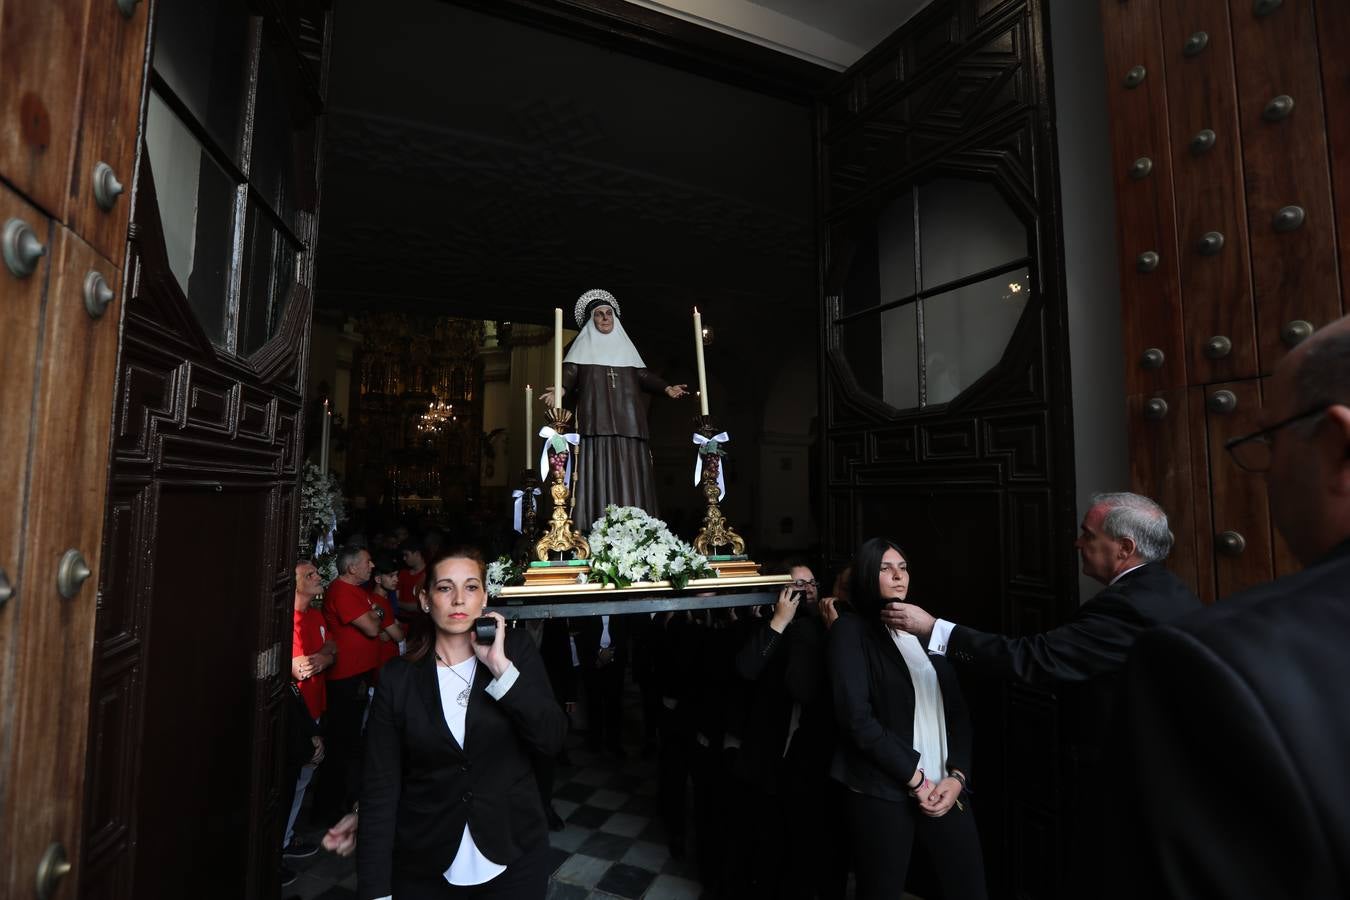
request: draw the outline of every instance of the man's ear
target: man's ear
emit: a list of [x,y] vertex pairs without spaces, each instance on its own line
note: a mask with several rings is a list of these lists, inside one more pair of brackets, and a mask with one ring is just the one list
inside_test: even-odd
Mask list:
[[1325,415],[1326,439],[1330,465],[1328,488],[1335,494],[1341,496],[1350,495],[1350,406],[1338,404],[1329,407]]
[[1124,537],[1119,539],[1120,546],[1122,555],[1121,559],[1128,559],[1134,556],[1137,550],[1137,544],[1132,538]]

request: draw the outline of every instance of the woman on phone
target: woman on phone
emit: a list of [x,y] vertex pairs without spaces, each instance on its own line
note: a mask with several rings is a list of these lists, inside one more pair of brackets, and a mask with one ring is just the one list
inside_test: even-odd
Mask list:
[[482,616],[487,599],[485,565],[475,550],[446,553],[431,564],[417,600],[432,624],[425,638],[385,666],[369,718],[358,846],[358,896],[364,900],[394,896],[402,900],[472,897],[487,900],[541,900],[547,891],[547,823],[531,767],[531,752],[552,756],[563,747],[568,721],[554,697],[538,651],[524,631],[508,631],[503,618],[494,612],[495,633],[487,644],[475,639],[475,620]]
[[943,656],[930,656],[913,635],[889,630],[878,619],[882,604],[906,598],[909,584],[908,560],[898,545],[881,537],[865,541],[853,560],[849,597],[854,611],[841,615],[829,633],[829,661],[840,740],[831,764],[831,776],[843,784],[843,812],[854,854],[858,900],[898,897],[902,894],[915,839],[925,847],[933,861],[945,900],[983,900],[987,896],[981,851],[973,817],[959,799],[969,779],[972,737],[967,709],[952,667]]

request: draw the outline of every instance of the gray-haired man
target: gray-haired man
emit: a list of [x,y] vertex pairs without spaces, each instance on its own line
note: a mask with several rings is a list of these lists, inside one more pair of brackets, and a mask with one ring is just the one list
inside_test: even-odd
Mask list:
[[1163,509],[1151,499],[1128,492],[1094,495],[1075,542],[1085,574],[1107,586],[1083,605],[1067,623],[1045,632],[1023,637],[1007,637],[940,620],[914,605],[893,603],[883,609],[882,618],[888,626],[911,632],[927,642],[929,651],[1026,682],[1056,688],[1062,700],[1061,718],[1065,732],[1066,825],[1070,850],[1067,870],[1069,883],[1087,884],[1102,849],[1103,743],[1114,716],[1126,659],[1137,638],[1147,630],[1202,608],[1196,595],[1162,564],[1174,542]]

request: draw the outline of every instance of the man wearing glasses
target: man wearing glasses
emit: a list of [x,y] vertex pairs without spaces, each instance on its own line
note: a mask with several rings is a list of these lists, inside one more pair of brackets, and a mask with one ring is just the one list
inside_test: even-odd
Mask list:
[[1139,883],[1121,885],[1134,897],[1203,898],[1231,897],[1298,898],[1350,896],[1350,625],[1350,320],[1347,316],[1327,326],[1281,359],[1266,389],[1265,428],[1227,445],[1242,468],[1265,473],[1273,521],[1305,569],[1235,596],[1141,638],[1128,662],[1123,741],[1128,757],[1123,787],[1132,804],[1124,823],[1136,842],[1122,848]]

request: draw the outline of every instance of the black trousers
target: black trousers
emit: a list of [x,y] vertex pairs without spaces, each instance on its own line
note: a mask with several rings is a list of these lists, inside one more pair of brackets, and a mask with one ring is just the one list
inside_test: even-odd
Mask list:
[[622,714],[622,699],[624,676],[624,665],[616,661],[602,667],[582,669],[582,679],[587,701],[588,748],[599,751],[602,741],[605,748],[616,751],[621,750],[623,725]]
[[893,900],[902,895],[916,838],[932,860],[944,900],[986,900],[987,894],[982,854],[973,816],[968,806],[964,812],[953,807],[944,817],[932,818],[924,815],[915,800],[887,801],[845,789],[843,793],[843,811],[854,850],[854,865],[857,878],[856,900]]
[[396,900],[544,900],[547,893],[550,873],[547,867],[548,844],[545,840],[516,861],[508,865],[505,871],[484,884],[469,886],[450,885],[442,876],[420,877],[400,876],[396,867],[393,882],[393,895]]
[[325,734],[325,761],[316,773],[314,814],[326,828],[349,811],[359,797],[361,781],[362,737],[362,721],[367,704],[370,672],[348,678],[331,680],[327,683],[327,711],[324,718]]

